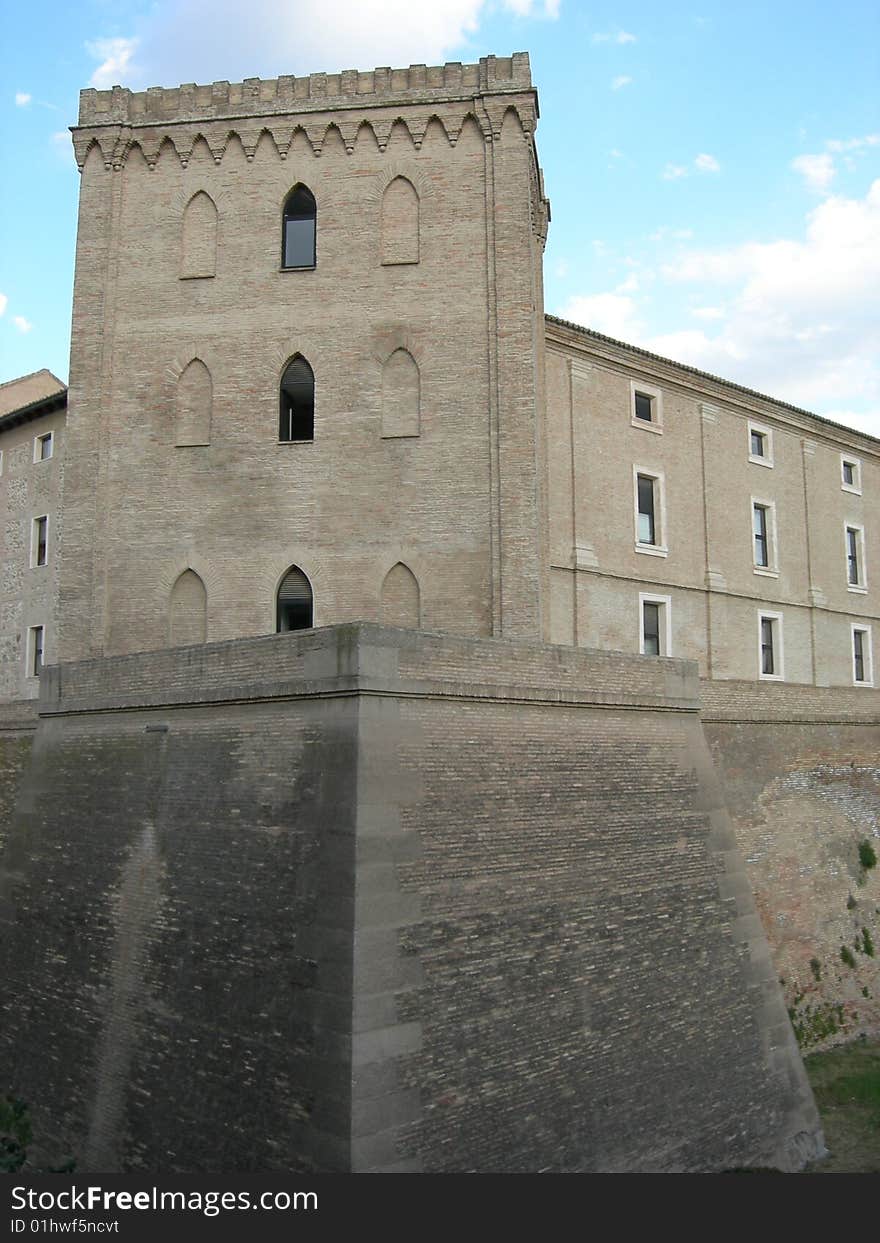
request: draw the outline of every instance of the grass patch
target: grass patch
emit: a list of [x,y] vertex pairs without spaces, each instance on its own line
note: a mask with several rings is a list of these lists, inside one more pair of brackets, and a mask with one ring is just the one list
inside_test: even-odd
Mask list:
[[807,1056],[804,1061],[821,1116],[827,1145],[832,1155],[825,1161],[807,1168],[809,1173],[880,1173],[880,1042],[860,1042]]

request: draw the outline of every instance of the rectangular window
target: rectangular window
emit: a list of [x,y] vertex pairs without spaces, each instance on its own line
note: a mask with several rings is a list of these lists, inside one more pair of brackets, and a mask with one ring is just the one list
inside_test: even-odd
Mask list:
[[842,489],[856,494],[861,495],[861,463],[857,458],[841,455],[841,485]]
[[769,428],[751,421],[748,424],[749,450],[749,461],[767,467],[773,467],[772,430]]
[[31,568],[47,566],[48,556],[48,524],[49,520],[47,514],[33,519],[31,542]]
[[45,631],[42,625],[29,627],[27,646],[27,677],[38,677],[43,667],[44,655],[44,645]]
[[853,683],[860,685],[873,685],[871,627],[852,624],[852,635]]
[[664,489],[662,475],[633,466],[634,495],[635,539],[635,551],[657,556],[666,557],[668,553],[664,537],[666,526]]
[[50,459],[53,453],[53,433],[50,432],[36,437],[34,443],[34,462],[44,461]]
[[639,598],[640,628],[639,650],[642,655],[667,656],[671,654],[671,606],[670,597],[640,593]]
[[864,532],[862,527],[854,525],[845,525],[845,539],[847,570],[847,582],[849,590],[862,592],[866,590],[866,581],[864,547]]
[[758,613],[758,669],[760,678],[782,680],[784,675],[783,664],[782,615],[777,613]]
[[654,479],[646,476],[639,475],[637,480],[638,502],[638,542],[650,545],[656,544],[655,500],[654,495]]
[[630,381],[631,407],[631,421],[633,425],[655,432],[662,432],[662,394],[660,388]]
[[776,524],[775,509],[773,502],[752,498],[752,520],[753,564],[755,572],[771,576],[777,576]]
[[767,507],[756,502],[753,506],[754,553],[754,562],[756,566],[765,567],[770,566],[767,515]]

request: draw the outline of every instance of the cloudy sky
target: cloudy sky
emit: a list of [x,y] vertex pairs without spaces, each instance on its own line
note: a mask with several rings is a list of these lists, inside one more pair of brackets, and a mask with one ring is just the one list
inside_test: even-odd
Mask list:
[[542,105],[538,144],[553,213],[545,266],[547,311],[734,380],[880,436],[880,8],[875,0],[707,0],[594,4],[560,0],[221,0],[35,0],[5,8],[0,123],[5,173],[0,212],[0,381],[46,366],[66,380],[78,182],[67,127],[76,121],[78,88],[161,85],[452,60],[529,50]]

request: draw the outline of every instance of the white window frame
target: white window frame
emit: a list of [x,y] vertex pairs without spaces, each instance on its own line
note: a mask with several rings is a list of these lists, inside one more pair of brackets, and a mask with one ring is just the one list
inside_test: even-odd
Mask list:
[[[32,517],[31,528],[30,561],[30,568],[45,568],[49,563],[50,514],[43,514]],[[46,552],[46,560],[40,564],[38,560],[39,545],[38,534],[38,525],[44,518],[46,523],[46,536],[45,540]]]
[[659,629],[661,649],[658,656],[667,657],[672,655],[671,642],[671,596],[640,592],[638,600],[639,653],[645,656],[644,612],[644,603],[656,604],[660,606],[660,622]]
[[39,673],[34,673],[34,663],[36,651],[36,630],[42,630],[42,667],[45,668],[46,662],[46,646],[47,628],[45,623],[37,623],[28,627],[25,656],[26,664],[25,674],[28,679],[33,680],[39,677]]
[[[631,425],[657,434],[662,434],[663,428],[663,405],[662,390],[657,386],[630,380],[630,399]],[[651,400],[651,409],[652,417],[650,421],[638,418],[636,414],[636,393],[648,396]]]
[[[54,454],[54,431],[49,432],[37,435],[34,439],[33,460],[35,464],[45,461],[51,460]],[[49,447],[49,452],[47,456],[42,456],[42,445],[48,441]]]
[[[852,494],[858,495],[862,495],[861,472],[861,460],[850,455],[845,454],[841,454],[840,459],[841,481],[841,489]],[[846,483],[844,476],[844,470],[847,465],[853,467],[853,478],[854,482],[851,484]]]
[[[752,496],[750,507],[750,530],[753,571],[756,575],[775,578],[779,578],[776,509],[775,502],[768,499]],[[756,507],[761,507],[766,511],[767,519],[766,525],[768,546],[768,566],[761,566],[755,561],[755,553],[754,511]]]
[[[666,541],[667,520],[665,498],[665,481],[663,473],[651,468],[633,465],[633,488],[635,551],[642,554],[663,557],[668,557],[668,547]],[[640,543],[639,536],[639,519],[638,480],[640,476],[651,479],[654,484],[654,510],[655,544]]]
[[[783,614],[763,609],[757,612],[757,667],[759,680],[784,681],[784,650],[783,627]],[[770,674],[762,672],[762,623],[765,619],[773,622],[773,647],[774,665],[776,672]]]
[[0,477],[3,473],[3,461],[4,457],[2,448],[0,451]]
[[[747,442],[749,462],[765,467],[773,468],[774,464],[773,441],[772,429],[767,426],[749,419],[747,426],[748,430],[748,438]],[[768,454],[761,456],[753,454],[751,446],[751,440],[753,432],[764,437]]]
[[[848,591],[857,594],[867,594],[868,588],[865,549],[864,526],[858,523],[847,521],[844,524],[844,564]],[[857,565],[859,576],[857,583],[849,583],[849,543],[848,534],[850,530],[856,532],[857,538]]]
[[[851,623],[851,649],[853,686],[874,687],[873,672],[872,631],[871,626],[863,623]],[[866,676],[861,680],[856,679],[855,635],[859,631],[863,636],[863,663]]]

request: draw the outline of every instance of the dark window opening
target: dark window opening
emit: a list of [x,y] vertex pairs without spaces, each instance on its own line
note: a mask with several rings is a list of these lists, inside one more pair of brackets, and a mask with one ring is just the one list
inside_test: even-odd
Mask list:
[[280,389],[280,408],[279,441],[312,441],[314,437],[314,375],[308,362],[298,354],[287,366],[282,377]]
[[312,591],[308,580],[303,572],[296,567],[291,567],[280,584],[278,591],[276,628],[279,633],[312,628],[313,623],[313,604]]
[[752,456],[759,457],[766,457],[765,446],[766,439],[765,434],[752,430],[750,434],[751,452]]
[[44,638],[44,629],[42,626],[32,627],[33,642],[32,653],[32,663],[31,672],[32,676],[39,676],[43,666]]
[[848,583],[851,585],[859,585],[860,579],[858,552],[858,533],[856,529],[852,528],[847,528],[846,534],[847,538],[847,549]]
[[775,671],[774,658],[774,623],[772,618],[761,618],[761,651],[762,673],[766,675],[773,675]]
[[653,398],[645,393],[635,392],[635,417],[642,420],[649,422],[653,421]]
[[638,542],[645,544],[656,544],[656,537],[654,494],[654,482],[652,478],[639,475],[637,481],[638,503]]
[[854,464],[849,462],[843,462],[843,482],[848,486],[854,486],[855,479],[854,468]]
[[42,436],[38,437],[39,451],[39,461],[51,459],[53,450],[53,436],[51,432]]
[[643,624],[644,654],[656,656],[661,655],[660,636],[660,620],[661,606],[657,603],[646,601],[643,604]]
[[865,675],[864,641],[864,632],[856,630],[853,633],[854,657],[854,680],[857,682],[862,682],[866,680]]
[[316,204],[313,194],[303,185],[297,185],[288,196],[284,204],[283,217],[282,268],[314,268],[316,264]]
[[36,519],[35,524],[36,561],[35,563],[38,568],[47,564],[47,546],[48,518],[44,516]]
[[767,511],[765,507],[757,504],[753,507],[754,523],[755,565],[761,567],[769,567],[769,546],[767,530]]

